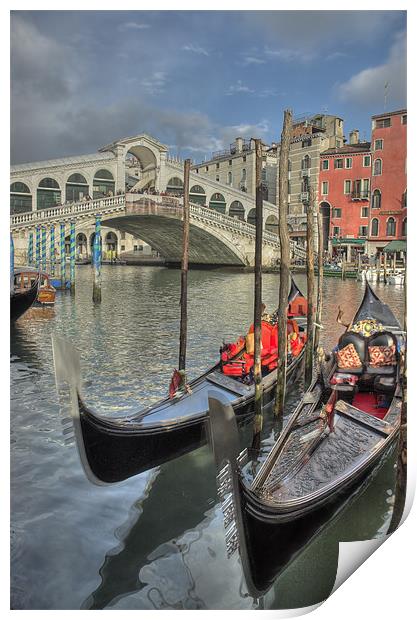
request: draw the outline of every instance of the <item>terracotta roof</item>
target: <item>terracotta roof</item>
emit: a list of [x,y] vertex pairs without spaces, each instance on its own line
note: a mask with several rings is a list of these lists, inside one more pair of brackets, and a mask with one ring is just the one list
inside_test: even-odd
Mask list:
[[322,152],[321,156],[327,155],[331,155],[348,154],[370,152],[371,142],[362,142],[352,145],[344,145],[343,147],[327,149],[327,150]]

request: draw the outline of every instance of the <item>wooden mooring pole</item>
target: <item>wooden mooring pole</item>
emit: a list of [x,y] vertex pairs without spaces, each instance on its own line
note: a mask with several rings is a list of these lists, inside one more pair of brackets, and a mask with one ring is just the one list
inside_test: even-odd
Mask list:
[[263,392],[261,362],[261,326],[262,304],[262,246],[263,224],[263,202],[262,179],[262,143],[260,139],[255,139],[255,150],[256,158],[255,162],[256,214],[255,264],[254,273],[254,372],[255,392],[254,413],[255,411],[254,426],[254,438],[259,437],[263,424],[263,414],[262,410],[263,400]]
[[278,191],[278,208],[280,251],[280,273],[278,319],[278,351],[277,382],[274,406],[274,416],[282,417],[284,409],[286,382],[287,356],[287,322],[290,268],[290,248],[287,218],[288,202],[288,166],[289,152],[292,129],[292,114],[291,110],[285,110],[284,115],[280,149]]
[[[323,217],[320,208],[317,209],[317,227],[318,249],[318,264],[317,287],[316,323],[315,328],[314,347],[316,352],[320,344],[320,333],[322,318],[323,294],[323,271],[324,273],[323,264],[324,257],[323,222]],[[314,193],[314,188],[311,189]]]
[[70,227],[70,286],[71,294],[75,294],[75,269],[76,247],[75,226],[75,222],[71,220]]
[[182,252],[181,275],[181,291],[180,304],[181,308],[180,321],[179,365],[179,371],[185,371],[186,365],[187,326],[187,299],[188,277],[189,243],[189,223],[190,217],[189,194],[189,185],[191,160],[187,158],[184,162],[184,197],[183,220],[183,235]]
[[314,212],[315,194],[310,190],[307,211],[307,336],[305,366],[305,387],[307,388],[311,382],[313,374],[314,346],[314,339],[315,335],[314,328],[315,319],[314,312],[315,290],[314,283],[315,278],[314,269]]
[[95,233],[93,245],[92,263],[93,265],[93,303],[101,303],[102,298],[101,283],[101,262],[102,258],[101,237],[101,215],[96,215],[95,229]]
[[[400,430],[398,444],[398,450],[396,470],[396,481],[393,511],[390,524],[387,531],[387,535],[393,533],[399,525],[404,511],[407,487],[407,342],[401,356],[402,400]],[[405,264],[404,281],[404,331],[407,332],[407,267]]]
[[60,226],[60,272],[61,286],[61,290],[66,290],[66,266],[65,243],[65,223],[61,221]]

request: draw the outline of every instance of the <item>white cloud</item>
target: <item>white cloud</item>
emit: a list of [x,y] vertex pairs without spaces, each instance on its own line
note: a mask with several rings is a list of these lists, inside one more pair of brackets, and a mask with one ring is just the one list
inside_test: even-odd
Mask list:
[[406,40],[405,33],[401,33],[396,39],[390,50],[388,58],[386,62],[377,66],[367,68],[354,75],[344,83],[337,85],[337,93],[340,100],[352,102],[359,104],[370,104],[382,106],[384,100],[385,88],[387,82],[389,86],[388,95],[388,101],[392,101],[394,105],[405,105],[406,99]]
[[287,62],[309,62],[316,57],[316,53],[312,51],[306,50],[299,48],[289,49],[291,48],[283,48],[275,49],[265,48],[265,54],[271,59],[276,59]]
[[240,93],[244,93],[251,94],[255,92],[254,90],[243,84],[241,80],[238,80],[235,85],[230,85],[229,88],[226,93],[227,96],[234,95]]
[[185,51],[195,53],[195,54],[209,56],[209,52],[200,46],[193,44],[187,44],[182,47],[182,50]]
[[164,92],[166,83],[167,81],[167,77],[165,73],[161,71],[156,71],[149,76],[141,80],[140,84],[143,88],[145,93],[152,95],[156,95],[160,94]]
[[122,31],[135,30],[142,30],[151,28],[150,24],[138,22],[134,22],[130,21],[119,24],[118,29]]
[[263,59],[255,56],[245,56],[242,64],[247,65],[255,65],[264,64],[267,62]]

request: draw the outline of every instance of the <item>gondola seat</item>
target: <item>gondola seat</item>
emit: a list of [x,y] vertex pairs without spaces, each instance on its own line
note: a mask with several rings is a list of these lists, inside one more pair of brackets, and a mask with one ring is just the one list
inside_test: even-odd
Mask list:
[[396,350],[397,348],[397,343],[395,337],[390,333],[384,332],[368,338],[368,344],[366,373],[370,375],[382,376],[394,376],[396,372],[397,358]]
[[336,352],[337,366],[337,372],[347,373],[358,375],[362,374],[365,362],[366,350],[366,340],[362,335],[354,332],[345,332],[339,340],[338,347]]

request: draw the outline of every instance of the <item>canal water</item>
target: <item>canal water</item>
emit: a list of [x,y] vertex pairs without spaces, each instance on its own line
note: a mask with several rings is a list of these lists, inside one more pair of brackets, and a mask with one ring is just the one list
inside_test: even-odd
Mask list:
[[[178,354],[180,272],[159,267],[103,266],[102,305],[93,306],[91,266],[78,266],[76,296],[58,292],[55,308],[32,308],[11,329],[11,607],[17,609],[281,609],[313,605],[331,593],[336,573],[339,541],[369,539],[386,532],[391,513],[395,454],[387,460],[369,485],[327,529],[308,546],[278,578],[268,594],[257,600],[248,595],[238,554],[227,560],[221,509],[216,494],[214,461],[207,446],[116,485],[101,487],[92,485],[84,475],[75,444],[65,445],[53,375],[51,335],[54,331],[70,339],[80,351],[85,396],[88,404],[107,415],[133,412],[165,395]],[[253,274],[195,270],[189,272],[189,336],[187,356],[189,379],[198,375],[216,360],[221,340],[232,341],[251,324]],[[328,351],[344,328],[335,322],[339,304],[349,321],[360,302],[365,285],[354,281],[325,278],[322,340]],[[403,292],[401,287],[376,285],[375,291],[402,318]],[[278,275],[265,274],[263,297],[269,311],[276,307]],[[293,410],[301,394],[299,386],[288,397],[286,416]],[[270,443],[271,423],[265,423],[264,444]],[[300,289],[306,290],[305,275],[295,276]]]

